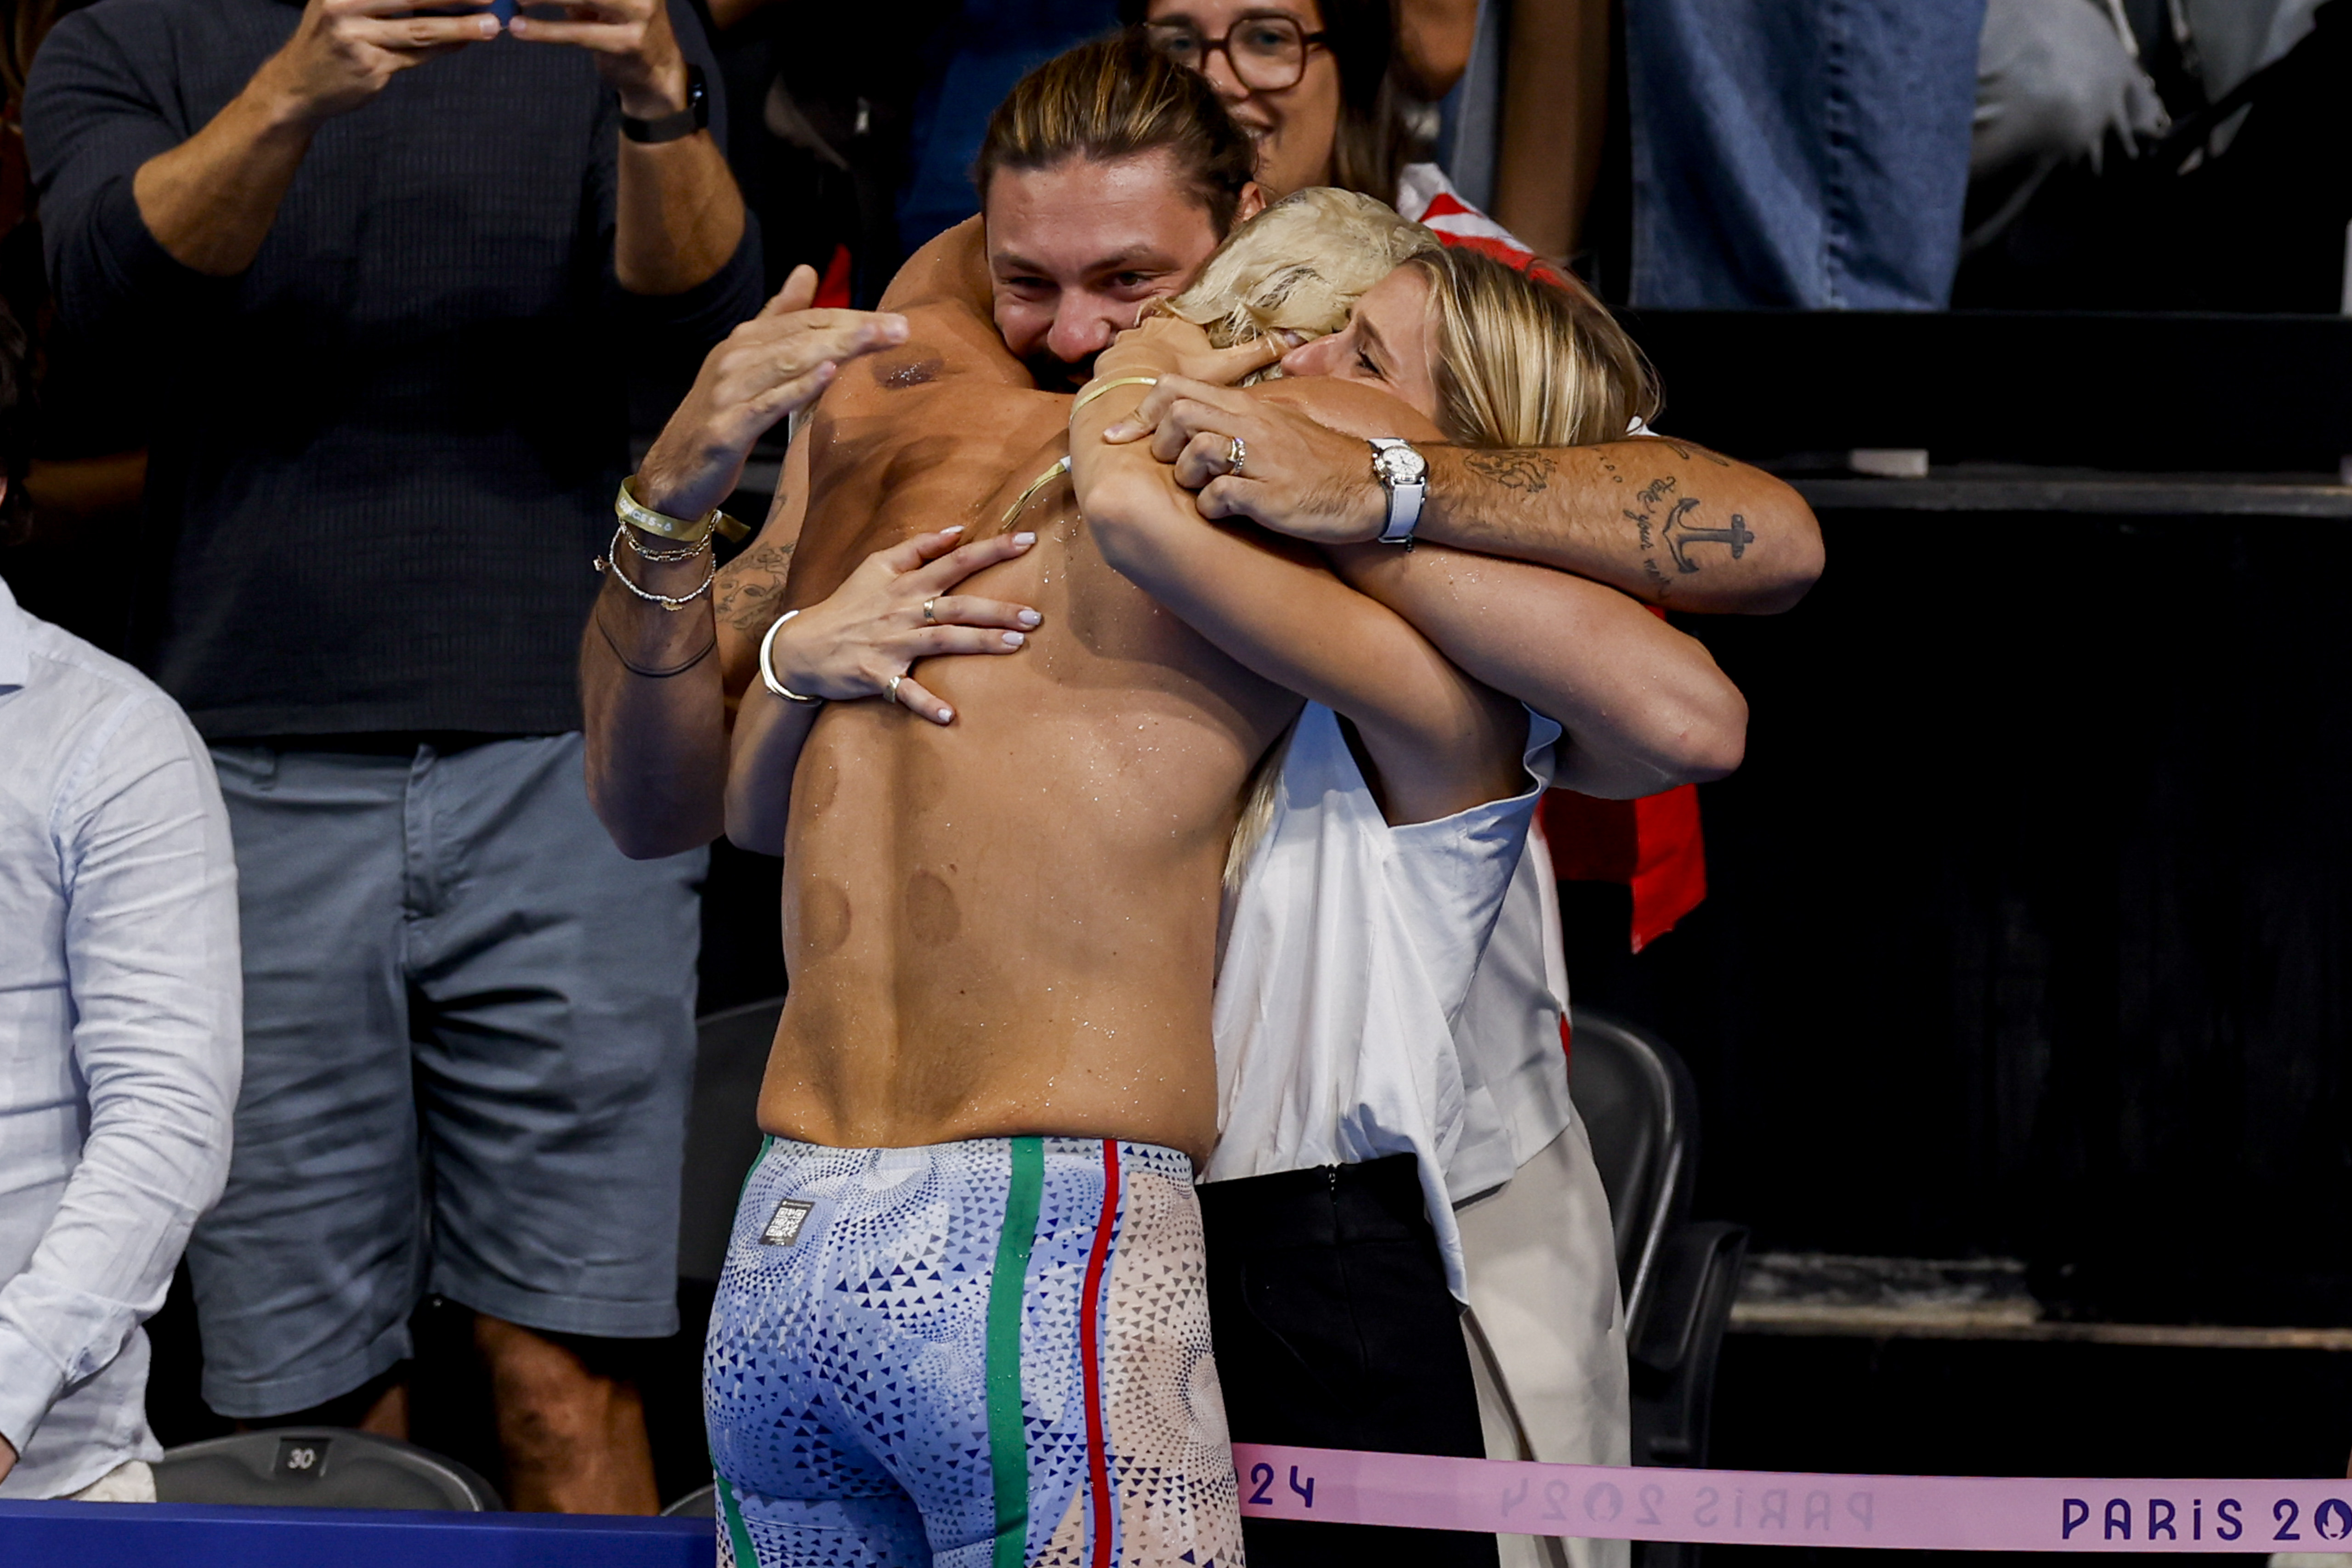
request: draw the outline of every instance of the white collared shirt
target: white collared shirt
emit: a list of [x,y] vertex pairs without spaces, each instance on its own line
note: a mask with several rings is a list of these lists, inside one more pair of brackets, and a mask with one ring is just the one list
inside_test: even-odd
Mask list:
[[20,1451],[0,1498],[45,1498],[76,1491],[125,1461],[160,1455],[143,1413],[148,1354],[141,1323],[159,1307],[194,1220],[222,1191],[241,1066],[241,993],[235,874],[226,818],[207,751],[174,702],[131,667],[23,611],[0,582],[0,1435]]
[[1493,1146],[1529,1117],[1498,1109],[1517,1094],[1517,1033],[1499,1051],[1465,1062],[1453,1033],[1525,854],[1528,825],[1551,776],[1558,724],[1530,712],[1524,791],[1434,821],[1391,828],[1384,820],[1330,710],[1309,703],[1301,715],[1282,765],[1273,820],[1234,899],[1213,1014],[1219,1082],[1219,1142],[1202,1179],[1216,1181],[1413,1153],[1454,1293],[1465,1291],[1450,1174],[1470,1136],[1478,1170],[1511,1156]]

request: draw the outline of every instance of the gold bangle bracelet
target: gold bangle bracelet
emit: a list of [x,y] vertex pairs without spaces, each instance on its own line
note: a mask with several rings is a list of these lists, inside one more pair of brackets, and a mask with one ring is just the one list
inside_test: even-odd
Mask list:
[[616,517],[630,528],[687,546],[698,545],[715,530],[731,542],[740,542],[750,536],[748,527],[719,508],[697,519],[678,518],[656,512],[645,506],[635,495],[633,476],[624,476],[613,504]]
[[1152,386],[1157,384],[1158,377],[1136,375],[1108,379],[1091,383],[1078,393],[1071,408],[1072,416],[1092,401],[1117,388],[1134,385]]

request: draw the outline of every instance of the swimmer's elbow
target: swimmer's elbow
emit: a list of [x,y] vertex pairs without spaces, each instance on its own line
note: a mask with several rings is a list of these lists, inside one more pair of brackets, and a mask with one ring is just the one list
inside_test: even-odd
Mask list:
[[1751,614],[1777,614],[1792,608],[1807,595],[1825,567],[1825,549],[1817,517],[1801,495],[1784,482],[1771,479],[1775,492],[1766,511],[1766,529],[1772,547],[1767,570],[1745,603],[1736,607]]
[[1709,783],[1727,777],[1742,766],[1748,711],[1744,696],[1727,681],[1723,690],[1696,710],[1659,758],[1660,770],[1675,778],[1678,782]]

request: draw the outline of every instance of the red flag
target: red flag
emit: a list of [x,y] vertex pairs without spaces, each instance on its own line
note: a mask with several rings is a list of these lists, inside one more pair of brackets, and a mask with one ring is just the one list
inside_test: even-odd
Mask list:
[[814,308],[847,308],[853,305],[851,254],[845,246],[837,246],[824,272],[813,303]]
[[1541,810],[1558,880],[1622,883],[1632,891],[1631,946],[1636,954],[1668,931],[1704,899],[1706,892],[1705,853],[1696,785],[1687,785],[1638,800],[1603,800],[1562,789],[1548,792]]

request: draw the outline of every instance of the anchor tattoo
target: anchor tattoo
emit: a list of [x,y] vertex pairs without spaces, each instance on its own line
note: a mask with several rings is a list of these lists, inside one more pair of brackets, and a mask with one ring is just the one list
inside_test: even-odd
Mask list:
[[1734,513],[1727,528],[1699,528],[1687,526],[1682,520],[1701,504],[1695,497],[1677,499],[1658,528],[1675,559],[1678,571],[1686,575],[1700,570],[1700,565],[1686,556],[1685,545],[1704,543],[1728,544],[1733,559],[1742,558],[1746,545],[1758,538],[1744,525],[1744,516]]

